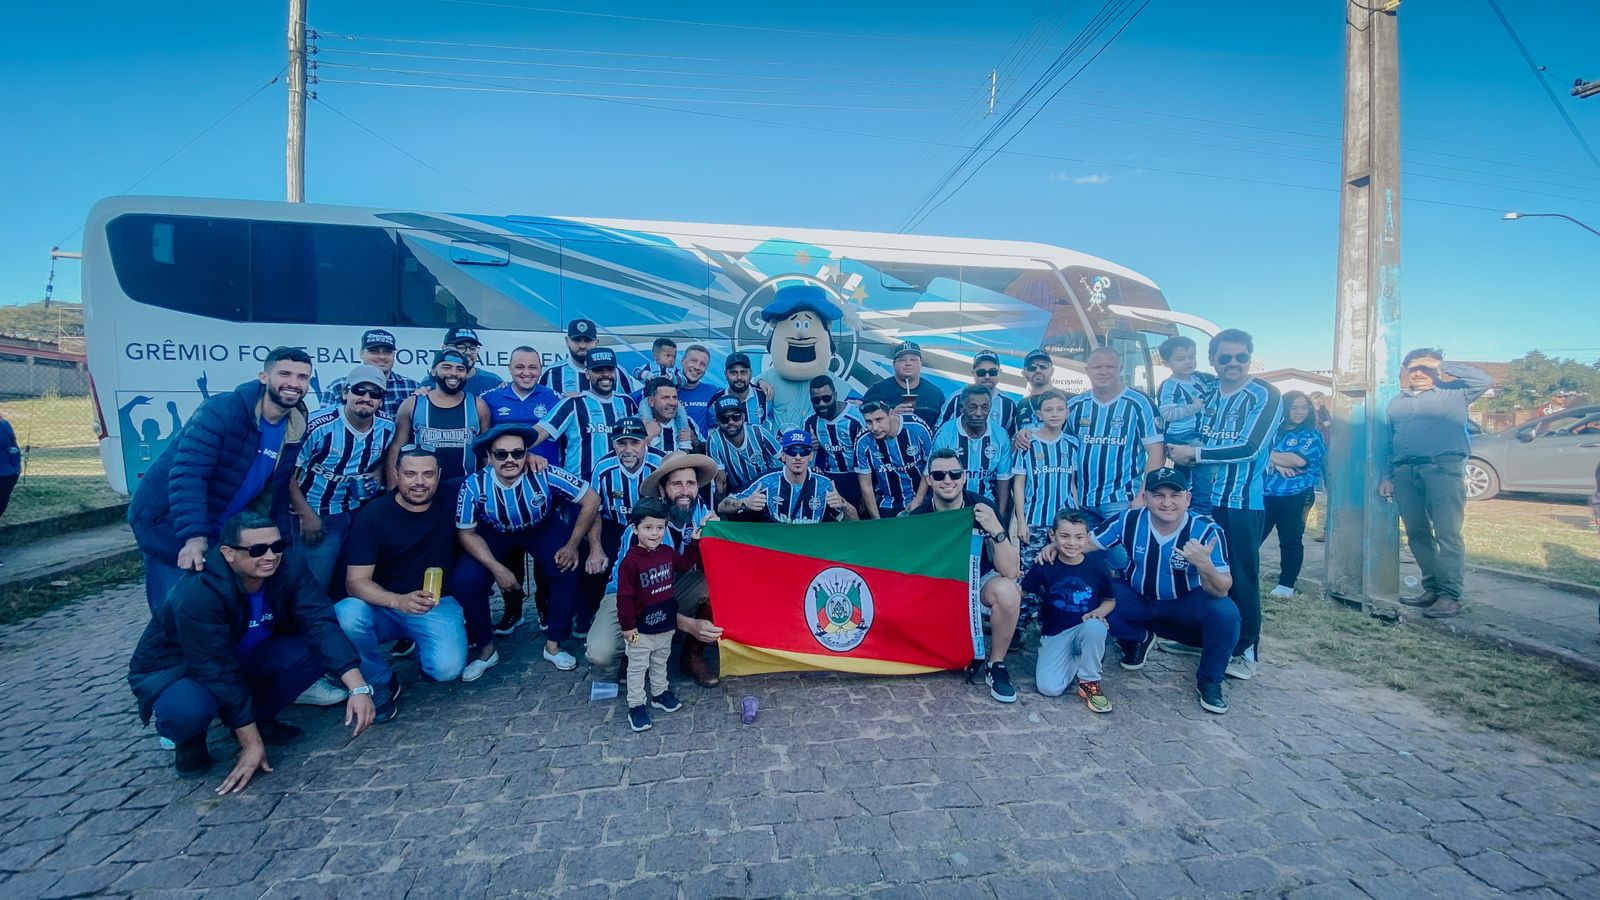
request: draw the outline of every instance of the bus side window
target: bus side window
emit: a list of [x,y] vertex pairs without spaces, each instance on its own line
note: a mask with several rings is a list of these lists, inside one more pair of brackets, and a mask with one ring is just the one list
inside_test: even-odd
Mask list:
[[118,285],[127,296],[139,303],[190,314],[239,322],[249,321],[249,286],[241,274],[249,271],[250,225],[246,221],[198,217],[128,214],[115,219],[107,225],[107,243]]
[[399,256],[392,233],[387,229],[358,226],[273,222],[255,222],[251,245],[252,320],[266,322],[309,322],[350,325],[394,324],[399,298]]

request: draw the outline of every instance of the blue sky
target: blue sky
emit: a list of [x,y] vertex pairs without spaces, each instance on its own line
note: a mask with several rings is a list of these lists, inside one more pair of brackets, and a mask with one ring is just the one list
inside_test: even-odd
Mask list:
[[[999,103],[1015,99],[1101,4],[1076,3],[1065,25],[1035,15],[1040,4],[818,3],[791,6],[551,0],[310,0],[310,23],[322,30],[320,102],[310,106],[307,200],[448,211],[609,216],[881,230],[897,229],[957,153],[936,143],[970,144],[983,132],[988,73],[1000,67]],[[1342,2],[1211,5],[1157,0],[998,157],[914,230],[923,233],[1034,240],[1085,250],[1143,272],[1161,285],[1174,307],[1254,331],[1265,364],[1325,368],[1331,360],[1342,104]],[[12,11],[0,101],[11,114],[0,157],[7,214],[0,221],[0,303],[40,299],[53,242],[75,250],[80,224],[93,201],[132,188],[141,193],[281,199],[283,190],[284,83],[264,89],[164,165],[160,164],[284,67],[284,3],[83,3],[64,16],[57,4],[31,3]],[[1600,239],[1562,220],[1501,221],[1502,211],[1563,212],[1600,226],[1600,170],[1583,155],[1484,1],[1405,0],[1401,13],[1404,343],[1440,345],[1457,358],[1504,359],[1534,348],[1589,360],[1600,358]],[[1600,147],[1600,100],[1567,97],[1573,77],[1600,79],[1600,7],[1588,2],[1502,2],[1504,8],[1588,141]],[[336,80],[508,87],[508,93],[350,85]],[[664,109],[525,91],[635,96]],[[77,299],[77,264],[62,264],[56,296]],[[627,17],[665,17],[737,26],[678,24]],[[448,73],[432,78],[377,68]]]

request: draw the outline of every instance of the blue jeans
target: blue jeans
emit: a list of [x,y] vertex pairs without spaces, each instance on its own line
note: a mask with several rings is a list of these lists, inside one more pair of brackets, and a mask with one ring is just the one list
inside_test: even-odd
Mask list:
[[321,516],[323,529],[321,539],[314,545],[308,543],[302,538],[297,539],[297,545],[302,551],[302,557],[316,580],[332,596],[344,595],[343,572],[339,573],[336,585],[334,577],[341,549],[354,517],[353,511]]
[[1119,641],[1142,641],[1150,630],[1163,637],[1203,648],[1195,679],[1200,683],[1220,683],[1240,633],[1239,608],[1227,597],[1214,597],[1198,588],[1171,600],[1148,600],[1121,579],[1112,582],[1116,605],[1108,618],[1110,635]]
[[342,629],[359,653],[364,679],[375,688],[377,704],[387,700],[387,686],[393,678],[393,672],[380,645],[403,638],[416,642],[421,672],[429,679],[442,682],[457,679],[465,666],[467,649],[462,608],[449,596],[440,598],[439,604],[425,614],[412,614],[372,605],[358,598],[347,598],[335,604],[334,610]]
[[[556,566],[554,556],[571,535],[571,528],[558,516],[549,515],[535,528],[512,532],[499,532],[481,524],[476,530],[496,560],[519,575],[523,572],[524,557],[532,556],[541,585],[546,591],[546,639],[557,643],[570,639],[577,602],[578,570],[563,572]],[[494,639],[488,598],[495,581],[488,568],[469,554],[463,554],[452,575],[450,592],[459,602],[464,612],[469,643],[480,648]]]
[[[282,635],[269,638],[239,658],[240,673],[251,690],[255,720],[270,719],[293,702],[305,690],[326,673],[304,640],[299,635]],[[204,736],[210,724],[218,716],[218,704],[214,695],[200,683],[184,677],[170,686],[154,701],[153,710],[158,735],[177,743]]]
[[[1085,506],[1082,510],[1087,520],[1091,533],[1105,522],[1116,517],[1130,508],[1129,501],[1115,501],[1092,506]],[[1123,573],[1129,562],[1127,551],[1118,545],[1106,552],[1111,571],[1119,576]]]
[[186,573],[176,565],[174,560],[159,558],[147,552],[143,552],[144,559],[147,603],[153,615],[163,601]]

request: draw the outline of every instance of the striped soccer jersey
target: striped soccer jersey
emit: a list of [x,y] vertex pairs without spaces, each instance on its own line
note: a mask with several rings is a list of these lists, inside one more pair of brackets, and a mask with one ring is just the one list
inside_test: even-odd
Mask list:
[[876,438],[868,429],[863,431],[856,444],[856,473],[872,475],[875,498],[881,510],[902,511],[908,507],[922,481],[924,467],[933,448],[932,435],[919,417],[903,415],[897,435],[882,439]]
[[663,367],[652,360],[634,371],[633,376],[638,389],[642,390],[644,385],[649,381],[656,378],[666,378],[676,386],[683,382],[684,376],[682,369],[676,365]]
[[[589,379],[586,371],[576,366],[570,360],[545,369],[539,383],[549,388],[562,397],[575,393],[586,393],[590,391]],[[614,393],[620,395],[632,395],[639,387],[626,371],[618,368]]]
[[[693,420],[682,415],[681,411],[675,422],[663,423],[659,432],[648,440],[648,446],[658,451],[663,455],[677,451],[692,452],[692,443],[704,440],[700,430]],[[679,431],[686,428],[692,432],[693,438],[689,444],[679,440]]]
[[1158,411],[1162,418],[1165,436],[1168,442],[1179,444],[1193,443],[1197,435],[1197,408],[1207,394],[1216,391],[1217,380],[1214,375],[1196,371],[1187,379],[1181,380],[1175,376],[1167,378],[1159,388],[1157,394]]
[[986,497],[996,497],[996,481],[1010,479],[1013,468],[1013,454],[1010,439],[1006,432],[996,426],[992,418],[987,421],[984,433],[977,437],[969,436],[959,418],[943,423],[934,439],[934,449],[946,448],[956,450],[967,473],[969,488]]
[[[764,392],[752,384],[743,400],[745,407],[747,422],[754,423],[766,428],[771,428],[772,409]],[[712,407],[722,396],[732,396],[726,387],[716,391],[708,402]],[[708,426],[708,430],[715,428],[714,413],[713,420]]]
[[476,472],[480,461],[471,448],[475,438],[488,426],[487,422],[480,421],[475,394],[463,392],[462,402],[454,407],[439,407],[431,402],[428,395],[416,395],[412,411],[412,441],[418,445],[435,448],[440,466],[440,485]]
[[365,433],[350,427],[342,405],[323,409],[308,421],[306,437],[297,460],[299,487],[309,506],[320,516],[352,512],[367,500],[381,493],[377,480],[365,476],[378,473],[395,434],[395,424],[386,414],[378,413]]
[[1024,475],[1021,501],[1025,520],[1030,529],[1049,529],[1053,527],[1056,513],[1065,508],[1079,508],[1078,473],[1081,456],[1081,445],[1077,438],[1064,430],[1054,439],[1046,439],[1036,429],[1028,448],[1016,456],[1012,474]]
[[764,428],[746,421],[743,426],[743,444],[736,447],[725,437],[720,428],[714,428],[707,440],[707,453],[715,462],[719,471],[727,475],[727,493],[736,493],[741,491],[761,476],[782,467],[780,448],[775,437]]
[[1197,463],[1205,465],[1209,473],[1210,506],[1237,509],[1264,510],[1263,481],[1274,438],[1283,414],[1281,395],[1275,387],[1252,377],[1244,386],[1228,394],[1219,391],[1207,395],[1198,423]]
[[647,452],[636,470],[629,471],[615,452],[604,457],[597,463],[590,485],[599,497],[599,513],[603,518],[625,526],[633,507],[639,499],[642,482],[656,469],[661,457],[655,453]]
[[1125,388],[1107,404],[1098,403],[1091,390],[1069,400],[1065,427],[1081,442],[1080,495],[1085,507],[1096,507],[1109,503],[1128,502],[1139,493],[1148,455],[1146,445],[1163,440],[1155,405],[1144,394],[1130,387]]
[[776,471],[762,476],[735,496],[741,500],[760,490],[766,490],[767,502],[764,515],[771,520],[780,523],[815,523],[840,516],[825,505],[828,492],[835,490],[833,480],[814,471],[808,473],[805,481],[798,485],[791,482],[784,471]]
[[502,484],[492,469],[480,470],[467,478],[457,498],[456,523],[458,529],[472,529],[480,522],[499,532],[524,530],[538,525],[549,513],[558,496],[576,502],[589,488],[584,480],[562,468],[551,466],[539,473],[524,473],[510,486]]
[[619,392],[605,399],[588,392],[563,400],[550,415],[535,427],[561,442],[564,468],[586,480],[591,477],[600,458],[610,452],[611,434],[620,419],[636,414],[636,407],[632,400]]
[[1146,599],[1169,601],[1201,587],[1200,574],[1180,552],[1190,538],[1206,544],[1217,541],[1210,560],[1220,573],[1229,571],[1226,540],[1220,527],[1211,518],[1190,512],[1175,533],[1164,537],[1154,530],[1149,509],[1129,509],[1107,520],[1093,534],[1095,545],[1107,550],[1120,545],[1129,559],[1123,573],[1128,584]]
[[[390,370],[387,376],[384,397],[381,408],[384,413],[392,419],[396,416],[400,405],[417,391],[419,386],[417,382]],[[323,410],[340,406],[343,401],[343,394],[347,387],[346,377],[340,377],[327,386],[323,391],[320,400]]]
[[[998,390],[991,390],[992,403],[989,417],[994,428],[1009,435],[1014,435],[1025,419],[1022,411],[1025,404],[1013,397]],[[949,397],[940,413],[939,424],[941,429],[946,422],[957,420],[960,416],[961,392],[957,391]]]
[[840,404],[840,410],[834,419],[826,420],[814,413],[806,418],[803,427],[812,437],[816,445],[816,455],[813,462],[815,470],[831,476],[855,477],[855,449],[857,442],[866,429],[865,423],[858,409],[846,404]]

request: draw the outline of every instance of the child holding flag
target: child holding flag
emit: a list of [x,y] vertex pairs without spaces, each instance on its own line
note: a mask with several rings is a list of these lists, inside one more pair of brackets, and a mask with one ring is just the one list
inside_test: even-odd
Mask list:
[[668,516],[667,502],[655,497],[638,500],[629,516],[635,538],[619,565],[617,576],[617,613],[627,659],[627,696],[629,725],[635,733],[652,728],[647,704],[646,677],[651,691],[648,704],[669,713],[679,710],[683,706],[668,687],[667,668],[678,611],[675,593],[675,577],[699,564],[698,542],[691,543],[687,554],[679,554],[673,546],[664,543]]
[[1103,656],[1108,629],[1106,618],[1116,605],[1109,571],[1103,562],[1085,563],[1085,550],[1093,549],[1085,516],[1076,510],[1062,509],[1056,514],[1051,534],[1056,554],[1055,561],[1037,560],[1022,581],[1022,592],[1040,597],[1041,636],[1036,671],[1036,689],[1047,696],[1060,696],[1075,677],[1078,683],[1077,693],[1093,713],[1110,713],[1112,705],[1102,692],[1100,683]]

